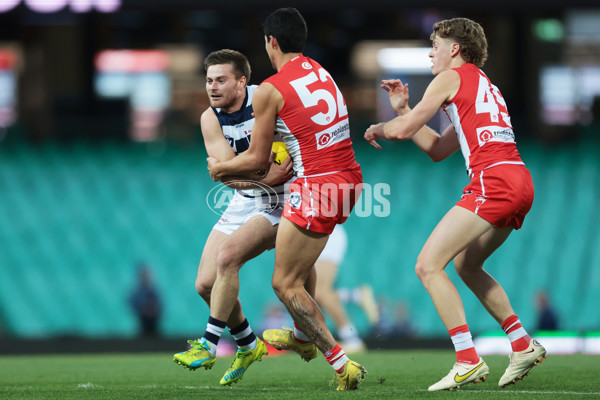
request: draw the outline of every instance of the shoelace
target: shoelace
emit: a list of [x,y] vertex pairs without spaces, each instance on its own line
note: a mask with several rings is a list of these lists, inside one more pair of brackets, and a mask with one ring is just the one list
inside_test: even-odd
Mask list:
[[209,350],[203,346],[205,345],[203,345],[200,341],[201,340],[188,340],[187,342],[191,347],[196,349],[197,350]]
[[337,376],[337,375],[336,373],[330,382],[329,381],[329,386],[332,386],[338,382],[336,382]]
[[230,364],[230,368],[232,368],[237,360],[240,359],[242,359],[246,357],[252,353],[252,350],[247,351],[241,352],[237,351],[234,359]]
[[334,375],[332,379],[329,383],[329,386],[332,386],[336,384],[340,384],[339,380],[341,375],[346,371],[344,370],[339,376],[338,373],[334,372]]
[[[340,378],[337,373],[335,373],[333,378],[332,379],[329,383],[329,386],[337,385],[341,385],[342,384],[339,380]],[[347,387],[347,381],[345,381],[343,386],[346,387]]]

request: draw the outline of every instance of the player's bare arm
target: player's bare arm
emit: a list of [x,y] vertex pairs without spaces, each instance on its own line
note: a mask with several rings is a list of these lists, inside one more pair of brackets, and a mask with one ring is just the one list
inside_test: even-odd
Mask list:
[[441,161],[445,159],[455,152],[460,148],[460,144],[454,126],[450,124],[440,136],[435,130],[434,130],[427,126],[425,126],[416,133],[412,138],[413,142],[435,162]]
[[[208,156],[216,159],[220,161],[227,161],[235,158],[235,153],[224,136],[221,127],[213,110],[209,107],[201,116],[201,128],[204,141]],[[272,186],[286,181],[290,179],[293,173],[291,158],[288,157],[281,165],[274,165],[269,170],[267,174],[261,177],[252,174],[224,176],[221,181],[227,186],[236,189],[250,189],[260,187],[255,182],[259,182],[263,185]]]
[[252,138],[249,148],[245,152],[230,160],[223,162],[213,157],[208,157],[208,168],[212,178],[216,181],[221,181],[224,176],[245,174],[260,170],[268,170],[271,164],[269,163],[277,113],[283,105],[283,98],[279,92],[269,83],[263,83],[256,89],[253,99],[253,107],[255,115],[255,121],[252,130]]
[[[235,153],[224,136],[222,129],[212,108],[208,107],[202,114],[200,120],[202,133],[206,150],[209,157],[212,157],[220,161],[225,161],[235,158]],[[234,189],[249,189],[257,186],[246,181],[250,178],[243,176],[229,176],[223,178],[223,183]]]
[[[377,148],[381,147],[374,141],[378,139],[383,139],[395,141],[407,140],[413,138],[435,114],[442,105],[448,100],[452,98],[457,91],[460,83],[458,73],[452,70],[448,70],[437,75],[428,87],[421,101],[411,110],[401,115],[386,123],[380,123],[369,127],[365,133],[365,139]],[[396,99],[406,96],[406,101],[408,98],[407,86],[403,85],[397,82],[391,82],[392,86],[386,85],[389,89],[384,88],[390,95],[390,100],[394,99],[397,105],[402,103]],[[398,108],[404,112],[408,104]]]
[[208,107],[202,114],[200,119],[201,125],[201,129],[206,150],[209,157],[212,157],[220,161],[226,161],[235,157],[235,153],[224,136],[222,129],[212,108]]
[[[441,135],[426,125],[425,124],[412,138],[413,142],[430,157],[433,161],[437,162],[446,158],[460,148],[460,145],[455,131],[453,125],[449,125]],[[390,103],[396,112],[400,115],[404,115],[411,111],[411,109],[408,104],[409,96],[409,91],[408,84],[403,84],[401,80],[396,79],[390,80],[382,80],[381,86],[388,94]]]

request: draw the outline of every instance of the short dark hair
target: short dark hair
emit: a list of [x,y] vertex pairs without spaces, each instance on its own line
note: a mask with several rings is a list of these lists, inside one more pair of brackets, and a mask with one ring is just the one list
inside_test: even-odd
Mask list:
[[205,58],[204,67],[205,73],[211,65],[230,64],[233,66],[233,72],[236,78],[239,79],[243,76],[245,76],[248,83],[250,81],[251,69],[248,59],[243,54],[238,51],[229,49],[223,49],[212,52]]
[[487,58],[487,40],[483,28],[476,22],[466,18],[453,18],[435,23],[433,27],[433,32],[430,37],[432,41],[436,36],[442,38],[455,40],[460,46],[460,54],[466,62],[475,64],[478,68],[482,68]]
[[262,24],[265,37],[272,36],[276,38],[283,53],[299,53],[303,51],[307,38],[307,28],[305,20],[297,9],[289,7],[290,8],[282,8],[278,9],[269,15]]

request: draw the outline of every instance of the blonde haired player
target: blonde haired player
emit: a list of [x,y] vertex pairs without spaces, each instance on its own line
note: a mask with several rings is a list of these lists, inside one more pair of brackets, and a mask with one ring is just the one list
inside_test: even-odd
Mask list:
[[[532,179],[519,154],[506,104],[498,89],[480,69],[487,58],[487,42],[482,26],[464,17],[436,22],[431,35],[433,45],[429,55],[435,77],[426,90],[422,100],[411,110],[408,105],[408,86],[399,80],[385,80],[381,86],[388,92],[391,104],[399,116],[388,122],[371,126],[365,133],[365,139],[379,149],[376,139],[399,140],[412,139],[415,144],[435,161],[441,161],[458,150],[462,150],[470,180],[457,204],[450,209],[430,235],[417,259],[416,272],[432,299],[437,311],[450,335],[456,351],[457,361],[449,373],[438,382],[429,387],[429,391],[456,389],[467,383],[485,381],[490,369],[476,352],[467,323],[461,298],[444,269],[453,259],[456,272],[507,334],[512,348],[509,365],[499,382],[499,386],[507,386],[520,380],[546,356],[546,349],[528,335],[514,311],[504,290],[483,268],[484,261],[506,240],[513,229],[519,229],[532,204],[534,195]],[[453,123],[440,135],[425,125],[442,106]]]

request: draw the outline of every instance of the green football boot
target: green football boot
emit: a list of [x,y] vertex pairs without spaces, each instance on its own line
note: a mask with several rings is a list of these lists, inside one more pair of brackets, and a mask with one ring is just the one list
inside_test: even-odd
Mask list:
[[263,338],[265,342],[279,350],[291,350],[297,353],[307,362],[317,357],[318,353],[318,350],[315,344],[311,342],[307,343],[301,343],[296,340],[293,334],[293,329],[285,327],[281,329],[270,329],[263,332]]
[[251,364],[255,361],[261,361],[263,356],[267,355],[268,351],[264,342],[257,337],[257,344],[255,348],[256,349],[245,351],[238,350],[229,368],[225,373],[220,382],[221,385],[230,385],[241,379]]
[[216,360],[216,356],[211,354],[209,350],[211,345],[204,338],[196,340],[187,340],[191,347],[189,350],[175,354],[173,357],[174,362],[191,370],[194,370],[200,367],[204,367],[206,370],[212,368]]

